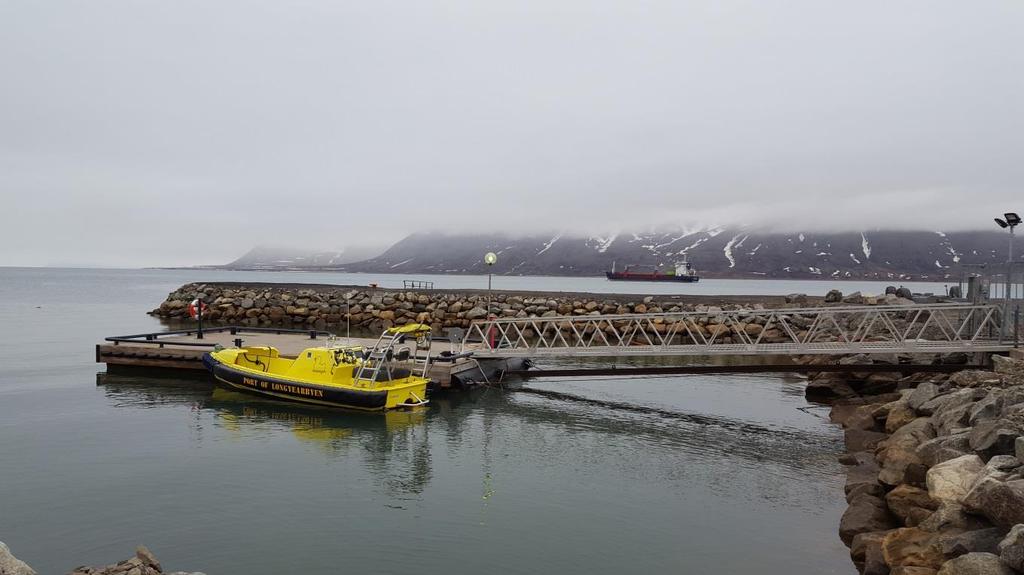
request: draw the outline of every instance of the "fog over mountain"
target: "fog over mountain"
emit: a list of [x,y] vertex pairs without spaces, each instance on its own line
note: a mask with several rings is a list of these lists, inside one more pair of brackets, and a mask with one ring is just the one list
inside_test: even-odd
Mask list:
[[0,265],[88,264],[124,266],[222,264],[258,245],[293,246],[312,253],[392,244],[417,231],[531,237],[564,232],[586,237],[673,227],[692,229],[754,227],[785,233],[859,233],[866,230],[988,230],[994,215],[1023,210],[1024,164],[1019,157],[1024,145],[1024,3],[1015,0],[882,2],[654,0],[650,2],[504,0],[398,2],[229,0],[160,2],[11,0],[0,4],[0,198]]
[[[677,263],[688,260],[704,277],[920,280],[952,280],[980,266],[1002,268],[1007,258],[1008,235],[996,232],[924,232],[875,230],[867,232],[808,232],[784,233],[744,228],[715,227],[694,229],[665,229],[653,232],[635,232],[585,236],[564,232],[548,235],[465,234],[419,233],[410,235],[374,257],[356,261],[351,253],[319,252],[301,253],[259,248],[224,266],[229,269],[270,270],[307,270],[411,274],[475,274],[492,273],[510,275],[599,275],[616,266],[619,271],[631,265],[635,270],[674,269]],[[487,267],[482,256],[489,251],[497,254],[497,264]],[[1024,240],[1016,240],[1017,254],[1024,248]]]

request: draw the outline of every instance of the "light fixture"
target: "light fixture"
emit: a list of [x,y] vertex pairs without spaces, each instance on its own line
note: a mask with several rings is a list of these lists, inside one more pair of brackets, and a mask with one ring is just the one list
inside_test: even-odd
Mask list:
[[487,252],[484,257],[484,262],[489,266],[494,265],[497,260],[497,255],[492,252]]
[[1006,229],[1004,228],[1010,227],[1008,223],[1002,219],[998,218],[994,218],[995,221],[1000,227]]
[[1006,223],[1011,227],[1014,227],[1022,222],[1020,216],[1016,213],[1005,213],[1004,215]]

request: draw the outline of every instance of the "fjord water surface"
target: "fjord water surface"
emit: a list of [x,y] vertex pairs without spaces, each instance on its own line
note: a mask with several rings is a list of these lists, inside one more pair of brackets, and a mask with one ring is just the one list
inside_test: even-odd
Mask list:
[[[139,542],[148,545],[167,567],[219,574],[323,573],[580,572],[784,573],[791,574],[851,573],[853,568],[835,532],[843,506],[840,432],[804,402],[800,379],[783,376],[680,376],[638,379],[532,380],[521,390],[493,388],[435,397],[426,411],[358,414],[263,401],[213,388],[203,377],[108,374],[93,361],[93,346],[105,336],[161,329],[160,323],[144,314],[183,282],[223,278],[190,271],[137,271],[0,269],[0,352],[5,370],[0,385],[0,539],[41,573],[62,573],[79,564],[107,564],[126,557]],[[253,281],[294,281],[272,274],[254,274]]]

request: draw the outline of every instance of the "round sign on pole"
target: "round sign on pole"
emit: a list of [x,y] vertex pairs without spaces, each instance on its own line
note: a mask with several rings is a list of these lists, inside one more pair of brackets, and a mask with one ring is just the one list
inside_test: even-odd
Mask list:
[[492,252],[487,252],[484,257],[484,261],[488,266],[495,264],[497,260],[497,255]]

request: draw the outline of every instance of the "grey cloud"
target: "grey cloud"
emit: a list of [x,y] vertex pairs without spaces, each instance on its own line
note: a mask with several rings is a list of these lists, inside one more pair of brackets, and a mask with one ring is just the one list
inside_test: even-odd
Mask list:
[[[561,1],[283,2],[245,0],[153,2],[8,0],[0,5],[0,191],[7,208],[0,217],[0,264],[171,265],[226,262],[256,244],[303,245],[322,248],[387,243],[415,230],[602,230],[738,222],[789,229],[901,227],[955,229],[987,227],[993,214],[1017,208],[1024,179],[1024,41],[1019,33],[1024,4],[1016,1],[966,2]],[[174,244],[123,242],[136,237],[173,238]]]

